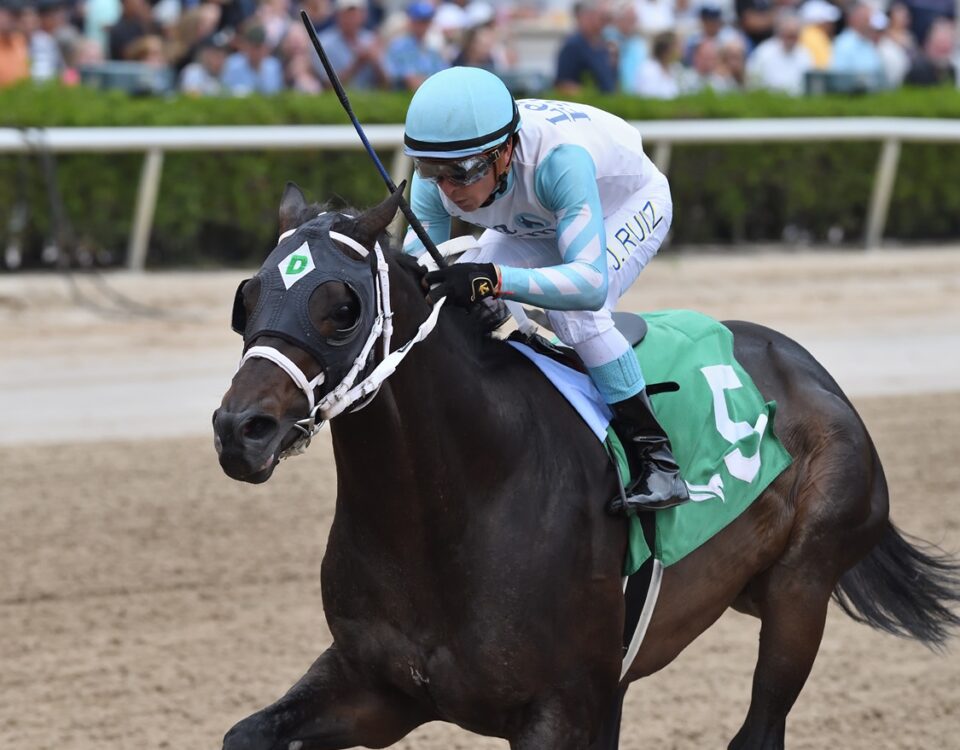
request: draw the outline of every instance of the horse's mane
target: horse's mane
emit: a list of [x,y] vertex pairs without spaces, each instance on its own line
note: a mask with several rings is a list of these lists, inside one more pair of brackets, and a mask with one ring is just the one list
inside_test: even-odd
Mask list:
[[[481,350],[490,346],[493,342],[488,335],[487,325],[480,309],[476,308],[469,312],[447,306],[441,316],[459,332],[458,337],[475,358],[480,359]],[[397,238],[385,229],[378,240],[392,271],[404,273],[419,284],[419,279],[415,278],[415,270],[397,260],[403,255],[402,247]],[[299,226],[315,218],[318,214],[332,212],[355,218],[363,212],[349,205],[338,205],[335,200],[321,203],[312,203],[304,207],[295,220],[295,225]]]
[[328,201],[321,203],[316,202],[308,204],[297,214],[293,222],[294,226],[300,226],[312,220],[322,213],[337,213],[352,217],[358,216],[361,212],[353,207],[341,205],[336,205],[337,201]]

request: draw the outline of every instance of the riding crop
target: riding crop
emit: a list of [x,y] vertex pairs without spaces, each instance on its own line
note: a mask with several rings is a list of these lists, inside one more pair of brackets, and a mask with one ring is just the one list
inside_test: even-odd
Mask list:
[[[370,156],[391,193],[397,192],[397,188],[373,149],[353,111],[346,93],[318,38],[312,22],[306,12],[301,10],[300,15],[325,71],[344,109],[354,126],[367,152]],[[446,262],[402,195],[399,201],[399,207],[412,228],[440,269],[446,267]]]

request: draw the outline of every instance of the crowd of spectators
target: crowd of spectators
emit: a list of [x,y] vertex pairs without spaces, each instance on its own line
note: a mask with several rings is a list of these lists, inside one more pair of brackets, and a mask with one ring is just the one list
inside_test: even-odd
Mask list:
[[560,49],[556,83],[562,91],[575,92],[588,82],[605,92],[622,91],[654,98],[670,98],[707,89],[719,93],[747,89],[768,89],[796,95],[806,92],[810,75],[822,75],[829,90],[864,91],[914,84],[956,83],[956,43],[953,0],[850,0],[844,3],[821,0],[712,0],[641,0],[613,5],[597,0],[584,0],[574,7],[576,29]]
[[[427,76],[450,65],[480,66],[509,78],[521,69],[515,26],[557,16],[557,9],[503,0],[414,0],[407,5],[385,6],[382,0],[0,0],[0,87],[25,79],[79,82],[83,69],[110,61],[127,61],[169,72],[170,87],[197,96],[271,94],[287,89],[316,94],[330,87],[298,16],[302,9],[313,22],[326,51],[343,84],[354,89],[415,89]],[[555,74],[544,84],[569,93],[587,86],[606,92],[618,91],[663,99],[707,89],[720,93],[754,87],[803,94],[812,72],[854,82],[860,90],[955,81],[956,42],[952,0],[582,0],[559,10],[570,26],[555,61]]]

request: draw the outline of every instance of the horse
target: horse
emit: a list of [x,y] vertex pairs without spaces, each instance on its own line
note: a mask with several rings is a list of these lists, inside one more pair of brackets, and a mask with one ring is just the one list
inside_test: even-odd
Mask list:
[[[244,358],[212,419],[219,462],[230,478],[253,483],[268,481],[280,458],[315,431],[315,397],[327,403],[337,474],[336,508],[321,569],[322,603],[334,641],[279,700],[239,722],[225,734],[223,750],[307,750],[390,745],[423,723],[442,719],[479,734],[507,739],[512,750],[614,750],[618,745],[623,700],[629,683],[662,669],[729,607],[760,618],[761,630],[749,712],[729,748],[783,748],[786,719],[815,661],[831,597],[850,615],[873,627],[940,647],[960,620],[951,608],[960,598],[960,565],[945,553],[908,540],[888,520],[888,490],[880,460],[863,421],[832,376],[800,345],[774,330],[749,322],[725,321],[733,335],[735,356],[767,400],[777,402],[777,435],[795,460],[737,520],[663,574],[660,598],[640,649],[621,680],[624,603],[621,574],[627,538],[626,523],[605,513],[605,504],[618,491],[617,476],[599,441],[528,359],[485,333],[476,316],[458,309],[430,309],[416,270],[399,251],[389,249],[375,262],[401,193],[362,213],[330,214],[289,182],[279,207],[281,237],[308,235],[323,248],[313,256],[325,279],[302,304],[303,336],[246,329]],[[406,361],[386,367],[393,374],[360,393],[353,412],[328,406],[354,381],[403,351]],[[238,331],[263,310],[260,276],[238,289],[234,312]],[[393,312],[371,314],[376,295],[357,292],[361,276],[380,277]],[[375,329],[390,324],[403,347],[374,351]],[[368,337],[352,366],[336,353]],[[248,356],[267,346],[280,356]]]

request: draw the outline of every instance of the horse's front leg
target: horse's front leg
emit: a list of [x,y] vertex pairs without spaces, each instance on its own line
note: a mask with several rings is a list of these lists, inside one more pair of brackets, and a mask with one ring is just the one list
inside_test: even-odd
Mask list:
[[[574,695],[555,695],[532,705],[528,708],[525,721],[516,734],[509,738],[511,750],[587,750],[594,747],[607,748],[616,748],[617,742],[615,738],[612,745],[591,745],[591,736],[599,727],[602,717],[589,708],[593,705],[600,706],[590,699],[594,697],[585,689]],[[610,695],[610,702],[615,699]]]
[[317,659],[307,672],[280,700],[237,723],[224,737],[223,750],[329,750],[356,746],[383,747],[393,743],[430,718],[408,697],[388,687],[370,685],[342,659],[334,644]]

